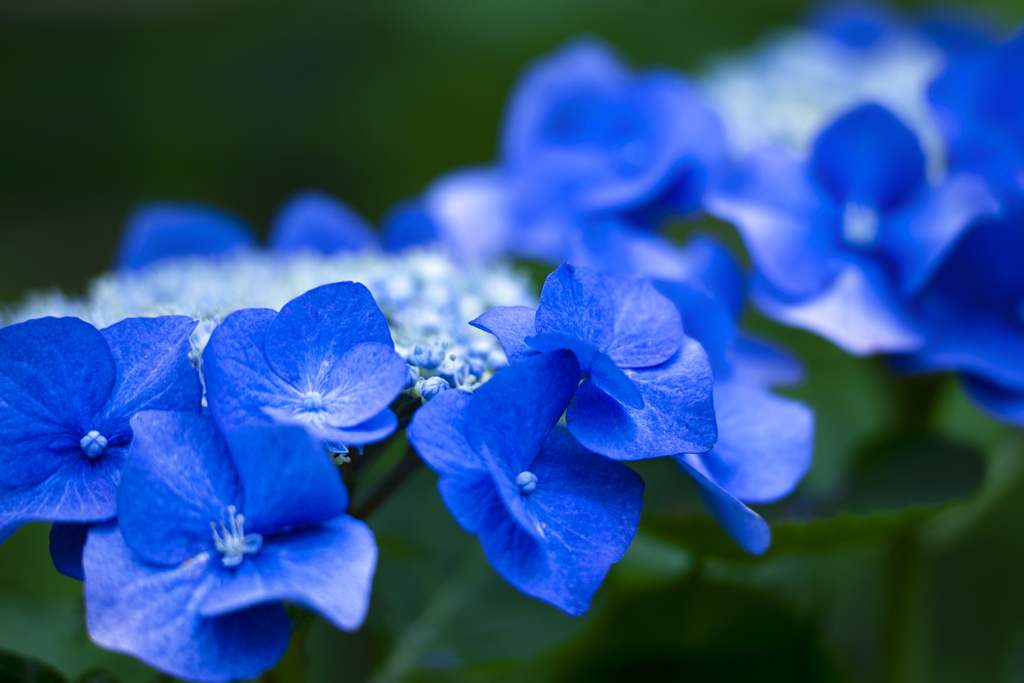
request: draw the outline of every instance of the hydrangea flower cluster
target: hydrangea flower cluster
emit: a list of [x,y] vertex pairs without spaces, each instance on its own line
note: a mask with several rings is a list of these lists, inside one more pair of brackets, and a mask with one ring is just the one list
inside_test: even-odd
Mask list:
[[[958,372],[975,399],[1008,421],[1024,425],[1024,271],[1020,267],[1024,205],[1024,99],[1006,84],[1024,67],[1024,45],[943,21],[914,22],[882,11],[848,7],[812,15],[809,26],[693,82],[668,70],[630,71],[605,44],[579,40],[528,68],[509,99],[497,163],[446,175],[389,214],[381,236],[347,205],[321,192],[302,193],[283,206],[261,247],[252,229],[224,211],[194,204],[158,203],[141,206],[130,218],[113,271],[97,279],[83,299],[43,293],[4,313],[0,333],[0,543],[27,521],[52,521],[51,552],[56,568],[85,582],[87,627],[93,640],[184,679],[222,681],[258,676],[283,656],[292,630],[284,602],[316,611],[340,629],[359,629],[367,613],[378,552],[370,526],[350,515],[342,471],[358,450],[405,430],[411,451],[436,473],[439,496],[460,526],[476,537],[495,572],[520,591],[574,616],[585,612],[612,565],[624,556],[641,524],[644,486],[634,461],[670,457],[689,478],[723,531],[751,555],[768,552],[772,529],[753,506],[785,498],[811,467],[815,417],[808,407],[775,391],[800,379],[803,368],[785,350],[740,329],[747,299],[774,320],[815,332],[854,355],[885,354],[903,371]],[[707,213],[735,226],[751,260],[750,272],[716,239],[698,236],[681,245],[666,236],[665,225]],[[551,264],[538,299],[508,261],[519,256]]]

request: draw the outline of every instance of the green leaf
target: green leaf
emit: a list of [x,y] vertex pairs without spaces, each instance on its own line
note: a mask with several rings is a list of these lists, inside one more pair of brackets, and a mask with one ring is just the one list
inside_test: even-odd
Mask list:
[[56,670],[34,659],[22,657],[10,652],[0,651],[0,681],[7,683],[68,683],[66,679]]

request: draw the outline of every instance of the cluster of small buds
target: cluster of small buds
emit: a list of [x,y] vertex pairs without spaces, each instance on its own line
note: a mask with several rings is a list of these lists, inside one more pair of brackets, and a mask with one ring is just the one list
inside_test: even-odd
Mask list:
[[503,351],[485,338],[472,338],[467,343],[459,344],[440,339],[425,343],[418,343],[408,347],[398,347],[398,351],[410,366],[410,377],[405,391],[410,395],[425,401],[447,389],[460,389],[471,391],[489,379],[494,373],[509,364]]
[[[411,366],[407,393],[428,398],[440,391],[438,381],[446,383],[448,388],[474,389],[507,364],[503,351],[493,337],[465,324],[490,308],[501,305],[537,305],[527,278],[502,263],[477,268],[458,266],[440,252],[427,250],[388,254],[372,251],[327,256],[316,253],[283,254],[252,250],[217,258],[192,257],[163,260],[140,270],[110,272],[94,280],[85,298],[69,297],[57,291],[31,294],[20,307],[0,313],[0,325],[47,316],[76,316],[103,328],[131,316],[187,315],[200,321],[191,337],[190,361],[202,373],[202,353],[215,327],[232,312],[243,308],[265,307],[279,310],[285,303],[304,292],[326,283],[350,280],[365,284],[388,320],[397,349]],[[339,450],[336,457],[345,461],[345,452]],[[423,383],[436,377],[428,390]]]

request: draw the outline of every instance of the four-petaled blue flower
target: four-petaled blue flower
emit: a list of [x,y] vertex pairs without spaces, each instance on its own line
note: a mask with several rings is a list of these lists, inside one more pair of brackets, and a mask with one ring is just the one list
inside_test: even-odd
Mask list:
[[301,426],[317,438],[337,446],[370,444],[391,434],[397,426],[397,417],[388,407],[408,382],[408,367],[395,351],[387,321],[364,284],[344,282],[317,287],[291,301],[278,313],[268,309],[246,309],[230,314],[213,332],[202,356],[209,408],[219,426],[227,433],[254,419]]
[[84,554],[87,624],[91,638],[105,648],[128,653],[176,677],[206,682],[253,678],[270,667],[285,653],[291,633],[291,621],[281,601],[297,603],[320,613],[340,629],[353,630],[363,624],[378,554],[372,533],[364,523],[345,514],[348,494],[331,459],[299,427],[247,426],[223,437],[209,416],[160,411],[139,413],[132,421],[136,437],[117,498],[117,521],[91,528]]
[[854,354],[906,352],[921,348],[925,341],[914,304],[917,296],[969,226],[981,216],[999,211],[1000,206],[983,178],[971,172],[957,172],[935,187],[925,179],[925,158],[915,134],[885,108],[869,103],[842,116],[817,137],[811,159],[805,164],[775,149],[754,151],[734,176],[711,192],[705,203],[710,212],[737,225],[760,277],[751,297],[763,312],[782,322],[812,330]]
[[[189,336],[196,324],[186,317],[131,318],[101,330],[76,318],[44,318],[0,328],[0,476],[0,542],[29,520],[82,523],[110,519],[116,512],[115,495],[133,436],[130,419],[139,409],[163,409],[200,412],[203,386],[189,360]],[[71,546],[62,558],[54,557],[62,569],[75,576],[79,547]]]
[[442,499],[459,524],[467,531],[478,536],[487,559],[502,577],[525,593],[577,616],[588,609],[592,596],[612,564],[622,557],[636,532],[641,511],[643,483],[637,474],[623,465],[590,452],[556,424],[571,399],[579,378],[580,367],[571,352],[559,351],[522,360],[503,370],[473,394],[458,389],[441,393],[417,411],[408,430],[409,440],[426,463],[440,475],[438,486]]
[[664,70],[632,74],[608,47],[591,39],[575,42],[526,70],[506,110],[499,166],[457,171],[442,178],[428,189],[416,208],[407,204],[386,224],[386,241],[392,249],[436,238],[465,260],[480,261],[511,253],[557,262],[569,259],[577,262],[610,216],[650,232],[666,215],[690,213],[698,209],[707,184],[719,173],[727,154],[720,118],[704,103],[685,79]]
[[494,307],[470,324],[496,335],[512,363],[531,355],[565,349],[573,352],[585,376],[565,414],[568,430],[587,448],[617,460],[633,460],[687,453],[702,453],[712,448],[717,437],[712,395],[713,378],[707,355],[698,342],[685,335],[678,310],[646,279],[624,274],[603,274],[565,264],[546,278],[537,311],[526,307]]

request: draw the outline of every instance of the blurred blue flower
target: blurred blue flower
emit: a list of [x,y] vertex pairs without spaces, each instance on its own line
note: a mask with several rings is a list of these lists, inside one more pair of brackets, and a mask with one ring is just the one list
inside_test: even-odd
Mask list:
[[1024,97],[1019,86],[1020,77],[1024,69],[1024,32],[1005,43],[992,42],[982,47],[951,57],[945,72],[929,87],[928,94],[936,112],[949,149],[950,168],[972,170],[983,174],[1001,191],[1015,193],[1024,191]]
[[779,151],[763,149],[753,152],[734,176],[713,191],[706,203],[710,212],[737,225],[759,274],[751,297],[761,310],[777,320],[818,333],[853,354],[908,352],[922,347],[926,340],[911,304],[967,228],[979,217],[997,212],[1000,206],[983,178],[969,171],[954,173],[936,187],[926,182],[924,156],[916,135],[884,107],[868,103],[840,117],[817,137],[810,160],[804,164]]
[[1007,210],[1004,216],[978,222],[963,238],[921,295],[922,316],[927,334],[927,344],[915,353],[894,358],[896,367],[909,371],[958,371],[969,394],[996,415],[1013,424],[1024,425],[1024,328],[1024,270],[1021,266],[1024,253],[1024,194],[1007,202]]
[[744,276],[731,254],[710,238],[697,238],[677,255],[687,275],[678,282],[657,281],[656,288],[676,304],[680,312],[686,333],[701,343],[708,354],[714,374],[714,405],[719,437],[712,450],[701,454],[675,454],[674,459],[696,480],[700,494],[719,523],[744,549],[759,555],[770,545],[770,531],[766,523],[744,503],[769,503],[789,495],[810,468],[813,450],[814,414],[805,404],[773,394],[768,387],[798,382],[802,371],[798,363],[784,352],[766,342],[741,334],[737,326],[744,301]]
[[115,259],[116,267],[135,269],[165,258],[195,255],[215,256],[254,246],[256,238],[250,227],[239,219],[218,209],[199,204],[161,201],[143,204],[135,209],[125,225]]
[[307,191],[293,196],[279,211],[271,228],[268,243],[271,249],[282,252],[305,250],[313,250],[325,254],[331,254],[341,251],[359,251],[376,246],[377,239],[370,224],[361,216],[341,201],[323,192]]
[[673,303],[656,291],[649,280],[629,275],[597,272],[564,264],[547,278],[537,311],[524,307],[495,307],[469,324],[496,335],[512,363],[539,352],[547,353],[563,349],[572,351],[585,374],[566,413],[567,428],[585,447],[614,459],[631,460],[710,450],[717,438],[712,398],[712,374],[708,359],[700,344],[684,334],[680,316]]
[[388,407],[408,382],[409,374],[407,363],[395,352],[388,324],[366,286],[346,281],[315,288],[289,302],[277,313],[268,309],[244,309],[231,314],[214,330],[202,356],[209,408],[218,425],[227,433],[252,420],[302,426],[316,438],[336,444],[361,445],[384,439],[397,428],[397,417]]
[[343,630],[357,629],[365,618],[377,555],[373,534],[365,524],[346,515],[348,496],[335,465],[298,427],[247,426],[223,437],[210,417],[171,412],[142,412],[132,420],[137,435],[117,499],[117,521],[91,528],[84,555],[86,615],[90,637],[101,647],[130,654],[176,677],[200,681],[223,681],[253,678],[273,665],[285,653],[291,633],[290,620],[280,601],[295,602],[315,611]]
[[[252,229],[241,220],[219,209],[198,204],[161,201],[143,204],[132,213],[124,229],[115,261],[117,267],[135,269],[165,258],[188,256],[214,256],[256,246],[257,241]],[[340,200],[320,191],[305,191],[293,196],[279,211],[270,230],[268,246],[276,252],[312,251],[330,255],[342,251],[356,251],[377,247],[377,238],[368,222]]]
[[591,453],[556,424],[572,397],[581,371],[572,353],[558,351],[522,360],[503,370],[473,394],[458,390],[443,392],[417,411],[408,430],[409,440],[426,463],[439,474],[438,489],[448,509],[465,530],[477,536],[490,563],[505,580],[525,593],[577,616],[588,609],[593,594],[612,564],[622,557],[637,531],[642,503],[643,481],[626,466]]
[[[196,323],[183,316],[131,318],[101,330],[76,318],[43,318],[0,328],[0,439],[5,445],[0,451],[0,542],[28,521],[93,522],[115,516],[115,495],[133,436],[130,418],[141,409],[167,409],[200,412],[202,391],[198,374],[189,361],[189,336]],[[75,575],[76,547],[58,542],[57,565]]]
[[594,40],[579,40],[528,69],[513,93],[506,112],[499,166],[457,171],[436,181],[415,207],[408,204],[387,223],[385,240],[393,249],[436,237],[462,259],[480,262],[508,252],[555,262],[565,260],[582,247],[593,222],[613,216],[649,232],[667,215],[691,213],[700,207],[703,190],[725,161],[725,143],[720,121],[683,78],[667,71],[650,71],[634,75],[627,70],[608,47]]

